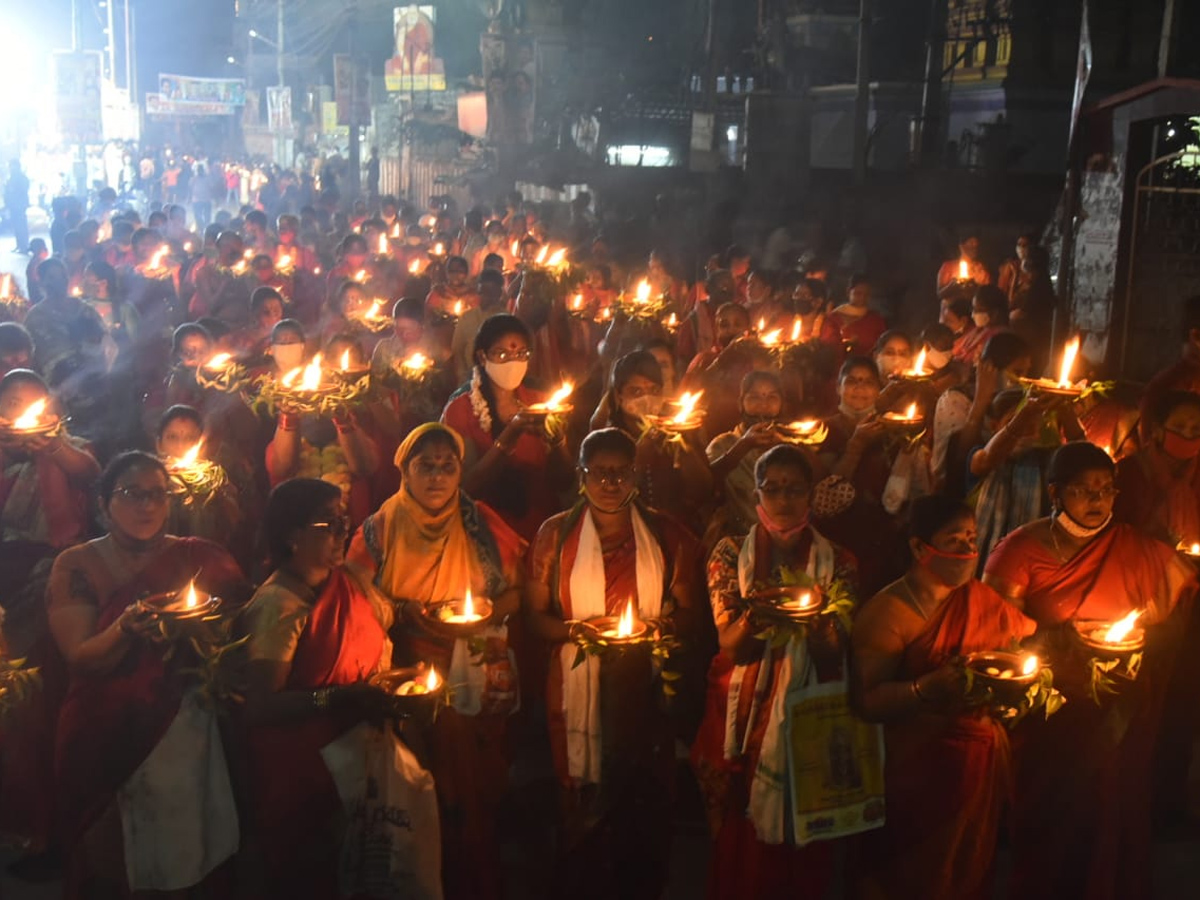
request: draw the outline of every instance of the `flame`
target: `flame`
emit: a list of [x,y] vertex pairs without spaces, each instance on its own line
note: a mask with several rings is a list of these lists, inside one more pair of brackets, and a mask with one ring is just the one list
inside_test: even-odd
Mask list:
[[907,421],[915,421],[917,417],[917,403],[913,401],[906,410],[903,418]]
[[1194,542],[1188,552],[1192,555],[1200,556],[1200,543]]
[[576,293],[572,299],[572,309],[577,311],[582,309],[583,305],[583,297],[581,293]]
[[959,279],[965,281],[970,279],[970,269],[968,261],[965,259],[960,259],[959,264]]
[[813,600],[811,592],[803,592],[798,599],[798,606],[801,608],[806,608],[812,604]]
[[466,591],[463,606],[463,610],[462,614],[465,619],[470,619],[475,617],[476,615],[474,607],[472,594],[469,588]]
[[760,317],[757,327],[757,332],[761,333],[765,330],[766,324],[765,318]]
[[690,392],[685,392],[678,402],[679,412],[675,415],[671,421],[674,424],[681,425],[687,423],[694,413],[697,404],[703,394],[703,391],[698,391],[694,393]]
[[807,434],[812,432],[822,423],[818,420],[810,419],[808,420],[802,420],[793,422],[786,426],[789,430],[793,430],[802,434]]
[[72,288],[70,292],[72,297],[78,298],[83,296],[83,291],[81,287],[77,286]]
[[293,261],[291,255],[287,254],[282,254],[277,261],[277,268],[286,268],[291,266]]
[[542,245],[539,249],[534,261],[538,265],[543,265],[545,262],[548,250],[548,245]]
[[417,351],[404,360],[401,365],[406,370],[413,372],[420,372],[432,365],[432,360],[419,351]]
[[378,245],[378,254],[382,256],[388,254],[389,248],[387,236],[381,233],[379,236]]
[[350,349],[346,349],[343,353],[340,360],[340,369],[342,372],[346,372],[350,370],[351,355]]
[[779,343],[782,335],[782,329],[775,329],[761,336],[760,341],[765,346],[773,346]]
[[1080,347],[1080,339],[1078,335],[1065,346],[1059,375],[1058,386],[1063,388],[1067,388],[1071,387],[1072,383],[1070,379],[1071,371],[1074,366]]
[[440,679],[435,669],[431,667],[424,684],[427,691],[431,693],[437,690],[440,685]]
[[162,267],[162,262],[164,258],[169,252],[169,247],[165,245],[159,247],[152,256],[149,263],[148,268],[156,270]]
[[790,339],[792,343],[797,343],[800,341],[802,334],[802,319],[799,317],[795,317]]
[[520,252],[520,245],[519,241],[514,239],[511,245],[511,255],[514,259],[519,258]]
[[672,330],[677,328],[679,323],[677,317],[676,313],[672,312],[665,323],[667,328]]
[[226,366],[232,361],[232,354],[227,352],[223,352],[215,355],[203,364],[202,368],[216,370]]
[[401,231],[400,224],[397,222],[393,227],[391,235],[394,238],[401,238]]
[[452,315],[457,318],[462,316],[463,312],[463,301],[457,300],[454,304],[452,308]]
[[378,320],[383,318],[382,313],[384,302],[383,300],[378,298],[373,301],[372,305],[365,314],[364,318],[368,320]]
[[445,254],[445,250],[444,246],[442,242],[436,242],[433,248],[433,254],[437,256],[441,256]]
[[[322,376],[322,354],[317,353],[308,365],[294,369],[283,376],[282,383],[284,387],[306,391],[317,391],[320,387]],[[299,384],[296,383],[299,378]]]
[[1110,444],[1106,444],[1102,446],[1102,448],[1106,455],[1107,455],[1111,458],[1113,456],[1113,452],[1112,448]]
[[195,609],[198,605],[198,599],[194,581],[194,580],[189,583],[189,585],[184,605],[189,609]]
[[911,374],[918,376],[929,374],[925,368],[927,355],[927,347],[923,345],[913,365]]
[[1026,676],[1032,675],[1036,673],[1040,667],[1040,663],[1039,658],[1035,655],[1031,655],[1023,662],[1022,674]]
[[643,279],[637,284],[635,297],[636,303],[644,304],[649,302],[651,287],[647,279]]
[[10,298],[12,295],[12,275],[6,273],[0,281],[0,298]]
[[1142,614],[1143,610],[1135,610],[1130,613],[1112,625],[1105,634],[1104,639],[1105,643],[1119,643],[1126,639],[1133,630],[1137,621]]
[[252,248],[245,250],[243,254],[243,258],[248,261],[254,258],[255,252]]
[[416,275],[420,274],[420,259],[413,259],[408,267],[409,274]]
[[617,638],[627,638],[633,636],[634,614],[634,610],[631,598],[628,602],[618,621],[617,634]]
[[38,427],[41,417],[44,413],[48,405],[48,400],[44,398],[33,402],[13,423],[13,428],[17,430],[31,430]]
[[321,270],[320,266],[316,266],[313,270],[313,274],[315,275],[319,275],[321,274]]
[[547,260],[546,265],[550,267],[557,267],[562,265],[565,261],[566,249],[561,247],[560,249],[551,254]]
[[234,265],[233,265],[231,270],[238,275],[244,274],[247,270],[247,264],[245,260],[240,260]]
[[198,459],[204,443],[203,438],[176,460],[176,467],[181,468],[187,468],[195,465]]
[[546,409],[557,409],[563,401],[564,401],[572,394],[574,386],[572,382],[567,381],[562,384],[558,390],[554,392],[546,402]]
[[602,320],[609,320],[612,316],[612,312],[611,307],[606,307],[601,310],[600,316]]

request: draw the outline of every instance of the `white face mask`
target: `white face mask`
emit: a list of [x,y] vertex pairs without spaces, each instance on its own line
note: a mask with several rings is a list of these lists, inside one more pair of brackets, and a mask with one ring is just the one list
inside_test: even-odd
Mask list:
[[972,318],[977,328],[984,328],[990,323],[990,314],[986,312],[977,312],[972,314]]
[[952,353],[949,351],[941,351],[930,349],[927,351],[926,362],[934,371],[940,370],[950,363]]
[[301,366],[304,361],[305,346],[302,342],[294,344],[273,344],[271,350],[278,370],[285,373]]
[[662,397],[651,395],[644,395],[639,397],[622,401],[621,408],[626,415],[640,419],[657,414],[662,408]]
[[529,361],[513,360],[500,363],[495,363],[488,360],[485,364],[485,372],[496,386],[507,391],[512,391],[521,385],[527,372]]

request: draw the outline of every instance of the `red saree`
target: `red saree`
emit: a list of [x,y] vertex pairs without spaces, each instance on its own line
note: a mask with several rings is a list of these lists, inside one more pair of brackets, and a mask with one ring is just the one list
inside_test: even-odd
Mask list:
[[[248,745],[256,836],[266,863],[274,897],[337,898],[337,852],[331,823],[342,807],[336,788],[320,751],[356,723],[348,718],[330,713],[291,723],[255,727],[248,731]],[[285,690],[310,690],[360,681],[374,672],[382,653],[386,635],[364,591],[341,569],[335,570],[312,608],[294,654]]]
[[[1128,525],[1112,526],[1064,564],[1024,527],[1007,537],[990,555],[984,575],[1006,593],[1025,593],[1025,612],[1038,622],[1044,654],[1054,666],[1056,684],[1069,701],[1052,719],[1029,718],[1014,734],[1015,796],[1012,820],[1013,873],[1009,893],[1024,900],[1103,900],[1148,896],[1151,892],[1151,762],[1166,683],[1174,663],[1177,627],[1182,617],[1172,611],[1194,589],[1194,575],[1169,547],[1142,536]],[[1119,693],[1097,704],[1087,695],[1087,653],[1072,636],[1072,617],[1115,620],[1135,608],[1146,608],[1147,646],[1137,680],[1120,684]]]
[[[153,750],[176,715],[182,695],[180,684],[167,670],[161,648],[142,643],[131,648],[116,669],[104,677],[72,677],[58,722],[55,763],[60,813],[68,848],[78,841],[96,819],[113,803],[115,794]],[[96,631],[107,628],[131,602],[143,595],[177,590],[195,575],[198,588],[234,602],[242,600],[245,581],[236,563],[223,548],[202,539],[179,538],[132,580],[125,583],[98,601]]]
[[[1011,792],[1010,750],[1007,731],[988,715],[966,714],[957,716],[922,715],[886,725],[886,823],[884,828],[861,835],[857,849],[855,897],[865,900],[991,900],[992,872],[1002,810]],[[1034,625],[987,586],[973,580],[949,597],[927,622],[924,630],[906,649],[898,680],[908,681],[935,670],[954,657],[973,652],[1003,648],[1034,631]]]

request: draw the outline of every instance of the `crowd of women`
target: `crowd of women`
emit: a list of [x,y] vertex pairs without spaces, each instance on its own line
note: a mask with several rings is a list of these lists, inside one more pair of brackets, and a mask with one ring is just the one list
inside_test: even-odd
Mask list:
[[[711,258],[703,281],[683,281],[658,252],[625,271],[576,208],[568,221],[546,221],[533,204],[423,210],[387,199],[346,216],[315,207],[271,221],[254,207],[194,235],[182,207],[83,221],[29,266],[25,297],[0,275],[0,600],[4,607],[1,676],[37,670],[40,690],[1,692],[0,830],[23,839],[25,872],[60,861],[68,897],[663,897],[680,799],[697,784],[711,835],[710,897],[990,898],[997,846],[1008,828],[1014,897],[1095,899],[1150,896],[1151,822],[1184,810],[1197,670],[1192,544],[1200,535],[1200,298],[1185,311],[1183,359],[1140,394],[1031,388],[1027,377],[1051,366],[1050,387],[1075,386],[1087,362],[1058,378],[1060,347],[1048,345],[1043,256],[1028,237],[994,280],[970,234],[930,288],[928,319],[918,336],[887,329],[862,275],[839,280],[814,261],[802,270],[764,271],[738,246]],[[1116,624],[1136,613],[1137,652],[1107,656],[1083,623]],[[1024,673],[972,669],[973,654],[1008,652],[1034,666],[1016,696],[994,685]],[[552,785],[553,804],[535,802],[536,785]],[[208,615],[190,616],[189,585]]]

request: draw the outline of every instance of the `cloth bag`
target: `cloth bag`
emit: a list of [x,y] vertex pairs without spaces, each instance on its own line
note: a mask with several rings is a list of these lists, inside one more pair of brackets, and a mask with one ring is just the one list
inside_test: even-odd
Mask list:
[[793,833],[796,845],[847,836],[880,827],[884,824],[884,741],[882,727],[861,721],[851,713],[847,681],[808,684],[790,693],[787,699],[786,738],[790,779]]
[[368,896],[376,900],[442,900],[440,827],[434,777],[393,732],[362,723],[322,749],[323,757],[337,787],[348,820],[339,865],[339,889],[342,897]]

